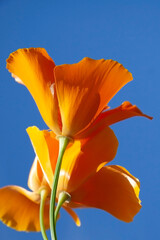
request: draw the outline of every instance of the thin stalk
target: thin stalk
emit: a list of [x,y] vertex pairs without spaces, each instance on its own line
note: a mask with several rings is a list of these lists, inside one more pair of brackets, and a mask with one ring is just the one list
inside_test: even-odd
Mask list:
[[40,225],[42,236],[44,240],[48,240],[45,229],[44,222],[44,208],[46,199],[48,195],[48,191],[46,189],[42,189],[40,193],[41,197],[40,208],[39,219],[40,217]]
[[58,182],[60,170],[63,156],[67,146],[70,140],[68,137],[60,136],[59,139],[59,153],[57,162],[55,170],[53,182],[51,195],[50,204],[50,221],[51,239],[53,240],[57,240],[56,229],[56,224],[54,216],[55,215],[55,211],[56,195]]

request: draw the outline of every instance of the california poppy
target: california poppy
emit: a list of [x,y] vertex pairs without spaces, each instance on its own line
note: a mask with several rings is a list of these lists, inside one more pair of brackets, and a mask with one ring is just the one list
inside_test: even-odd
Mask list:
[[[137,214],[141,207],[139,197],[138,198],[140,185],[139,180],[133,176],[123,167],[114,165],[109,166],[105,166],[105,164],[110,162],[114,157],[116,153],[118,145],[117,139],[113,131],[108,127],[106,127],[102,130],[95,133],[82,140],[75,140],[74,143],[69,144],[64,154],[60,174],[57,192],[57,199],[61,192],[65,191],[70,194],[71,198],[69,203],[65,203],[64,207],[76,208],[91,207],[99,208],[108,212],[117,218],[126,222],[132,221],[135,214]],[[41,131],[36,127],[29,127],[27,130],[34,148],[49,184],[52,188],[53,177],[57,160],[59,146],[55,134],[51,131]]]
[[139,115],[139,109],[129,103],[125,104],[114,110],[108,110],[103,114],[103,110],[109,109],[107,105],[113,96],[127,83],[132,80],[132,74],[120,64],[118,62],[111,60],[94,60],[90,58],[84,58],[79,63],[73,64],[67,64],[56,66],[52,59],[51,59],[44,48],[30,48],[28,49],[20,49],[12,53],[7,60],[7,67],[16,81],[26,86],[33,97],[44,120],[50,129],[54,131],[56,135],[68,136],[74,138],[82,138],[87,135],[91,125],[103,118],[103,123],[108,120],[108,115],[110,120],[110,124],[129,117]]

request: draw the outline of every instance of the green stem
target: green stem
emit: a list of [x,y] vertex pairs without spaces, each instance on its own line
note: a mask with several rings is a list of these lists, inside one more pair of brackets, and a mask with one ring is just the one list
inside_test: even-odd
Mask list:
[[42,236],[44,240],[48,240],[45,229],[44,222],[44,208],[46,199],[48,195],[48,191],[46,189],[42,189],[40,193],[41,197],[40,208],[40,212],[39,217],[40,215],[40,225]]
[[58,182],[60,170],[63,156],[66,148],[70,140],[68,137],[60,136],[59,139],[59,153],[57,162],[55,170],[53,183],[51,195],[50,204],[50,221],[51,239],[53,240],[57,240],[56,231],[56,223],[54,218],[55,212],[56,195]]
[[58,202],[56,208],[54,218],[55,216],[55,223],[56,223],[59,211],[60,211],[60,209],[62,206],[64,202],[69,202],[71,197],[67,192],[64,191],[59,194]]

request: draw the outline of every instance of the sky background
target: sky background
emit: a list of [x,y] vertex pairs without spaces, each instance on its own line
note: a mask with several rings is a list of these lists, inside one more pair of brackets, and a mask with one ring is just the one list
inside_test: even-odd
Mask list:
[[[112,163],[123,166],[129,170],[132,174],[140,179],[141,185],[140,197],[143,207],[132,223],[127,224],[116,219],[104,211],[93,209],[77,210],[82,223],[81,228],[76,227],[71,218],[63,211],[60,220],[57,225],[58,240],[94,240],[98,239],[105,240],[139,240],[160,239],[159,223],[160,209],[160,162],[159,125],[160,109],[159,105],[160,73],[160,1],[138,0],[131,1],[83,0],[79,1],[75,0],[60,1],[56,0],[0,0],[0,101],[0,110],[1,114],[0,121],[1,130],[0,139],[0,187],[7,185],[19,185],[23,187],[27,187],[28,174],[34,157],[34,153],[25,129],[29,126],[35,125],[42,129],[48,128],[43,121],[31,96],[25,87],[16,83],[6,69],[6,60],[10,53],[20,48],[37,47],[44,47],[57,65],[65,63],[76,63],[86,56],[96,59],[105,58],[119,61],[133,74],[134,80],[122,89],[110,102],[111,108],[116,107],[126,100],[136,105],[145,113],[155,118],[151,121],[144,118],[136,117],[116,124],[112,127],[119,141],[119,147],[116,158]],[[33,233],[17,232],[7,227],[0,222],[0,239],[5,240],[13,239],[20,240],[35,240],[42,239],[40,233]]]

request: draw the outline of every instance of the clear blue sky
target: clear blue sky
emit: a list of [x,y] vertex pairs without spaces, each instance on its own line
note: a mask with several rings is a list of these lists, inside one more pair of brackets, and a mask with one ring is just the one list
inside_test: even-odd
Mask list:
[[[36,125],[42,129],[46,128],[34,102],[25,87],[15,83],[5,68],[5,62],[10,53],[20,48],[33,47],[44,47],[57,64],[77,62],[86,56],[96,59],[104,58],[117,60],[132,72],[134,80],[121,90],[110,103],[111,108],[120,105],[123,101],[127,100],[136,105],[145,113],[155,117],[152,121],[142,118],[133,118],[112,126],[119,141],[119,147],[117,155],[113,163],[124,166],[141,181],[141,187],[140,196],[143,207],[132,223],[123,223],[103,211],[94,209],[77,210],[83,225],[78,229],[67,214],[62,211],[61,218],[57,226],[58,240],[94,240],[98,239],[105,240],[147,240],[160,238],[159,224],[160,208],[160,164],[159,125],[160,109],[159,105],[160,73],[160,1],[139,0],[131,1],[124,0],[118,1],[96,0],[64,0],[60,1],[56,0],[0,0],[0,30],[1,34],[0,41],[0,109],[1,114],[0,121],[1,130],[0,145],[1,158],[0,163],[0,187],[5,185],[14,184],[26,187],[29,170],[34,157],[34,153],[25,129],[29,126]],[[13,239],[20,240],[36,240],[41,239],[41,233],[21,233],[13,230],[0,223],[0,239],[5,240]]]

